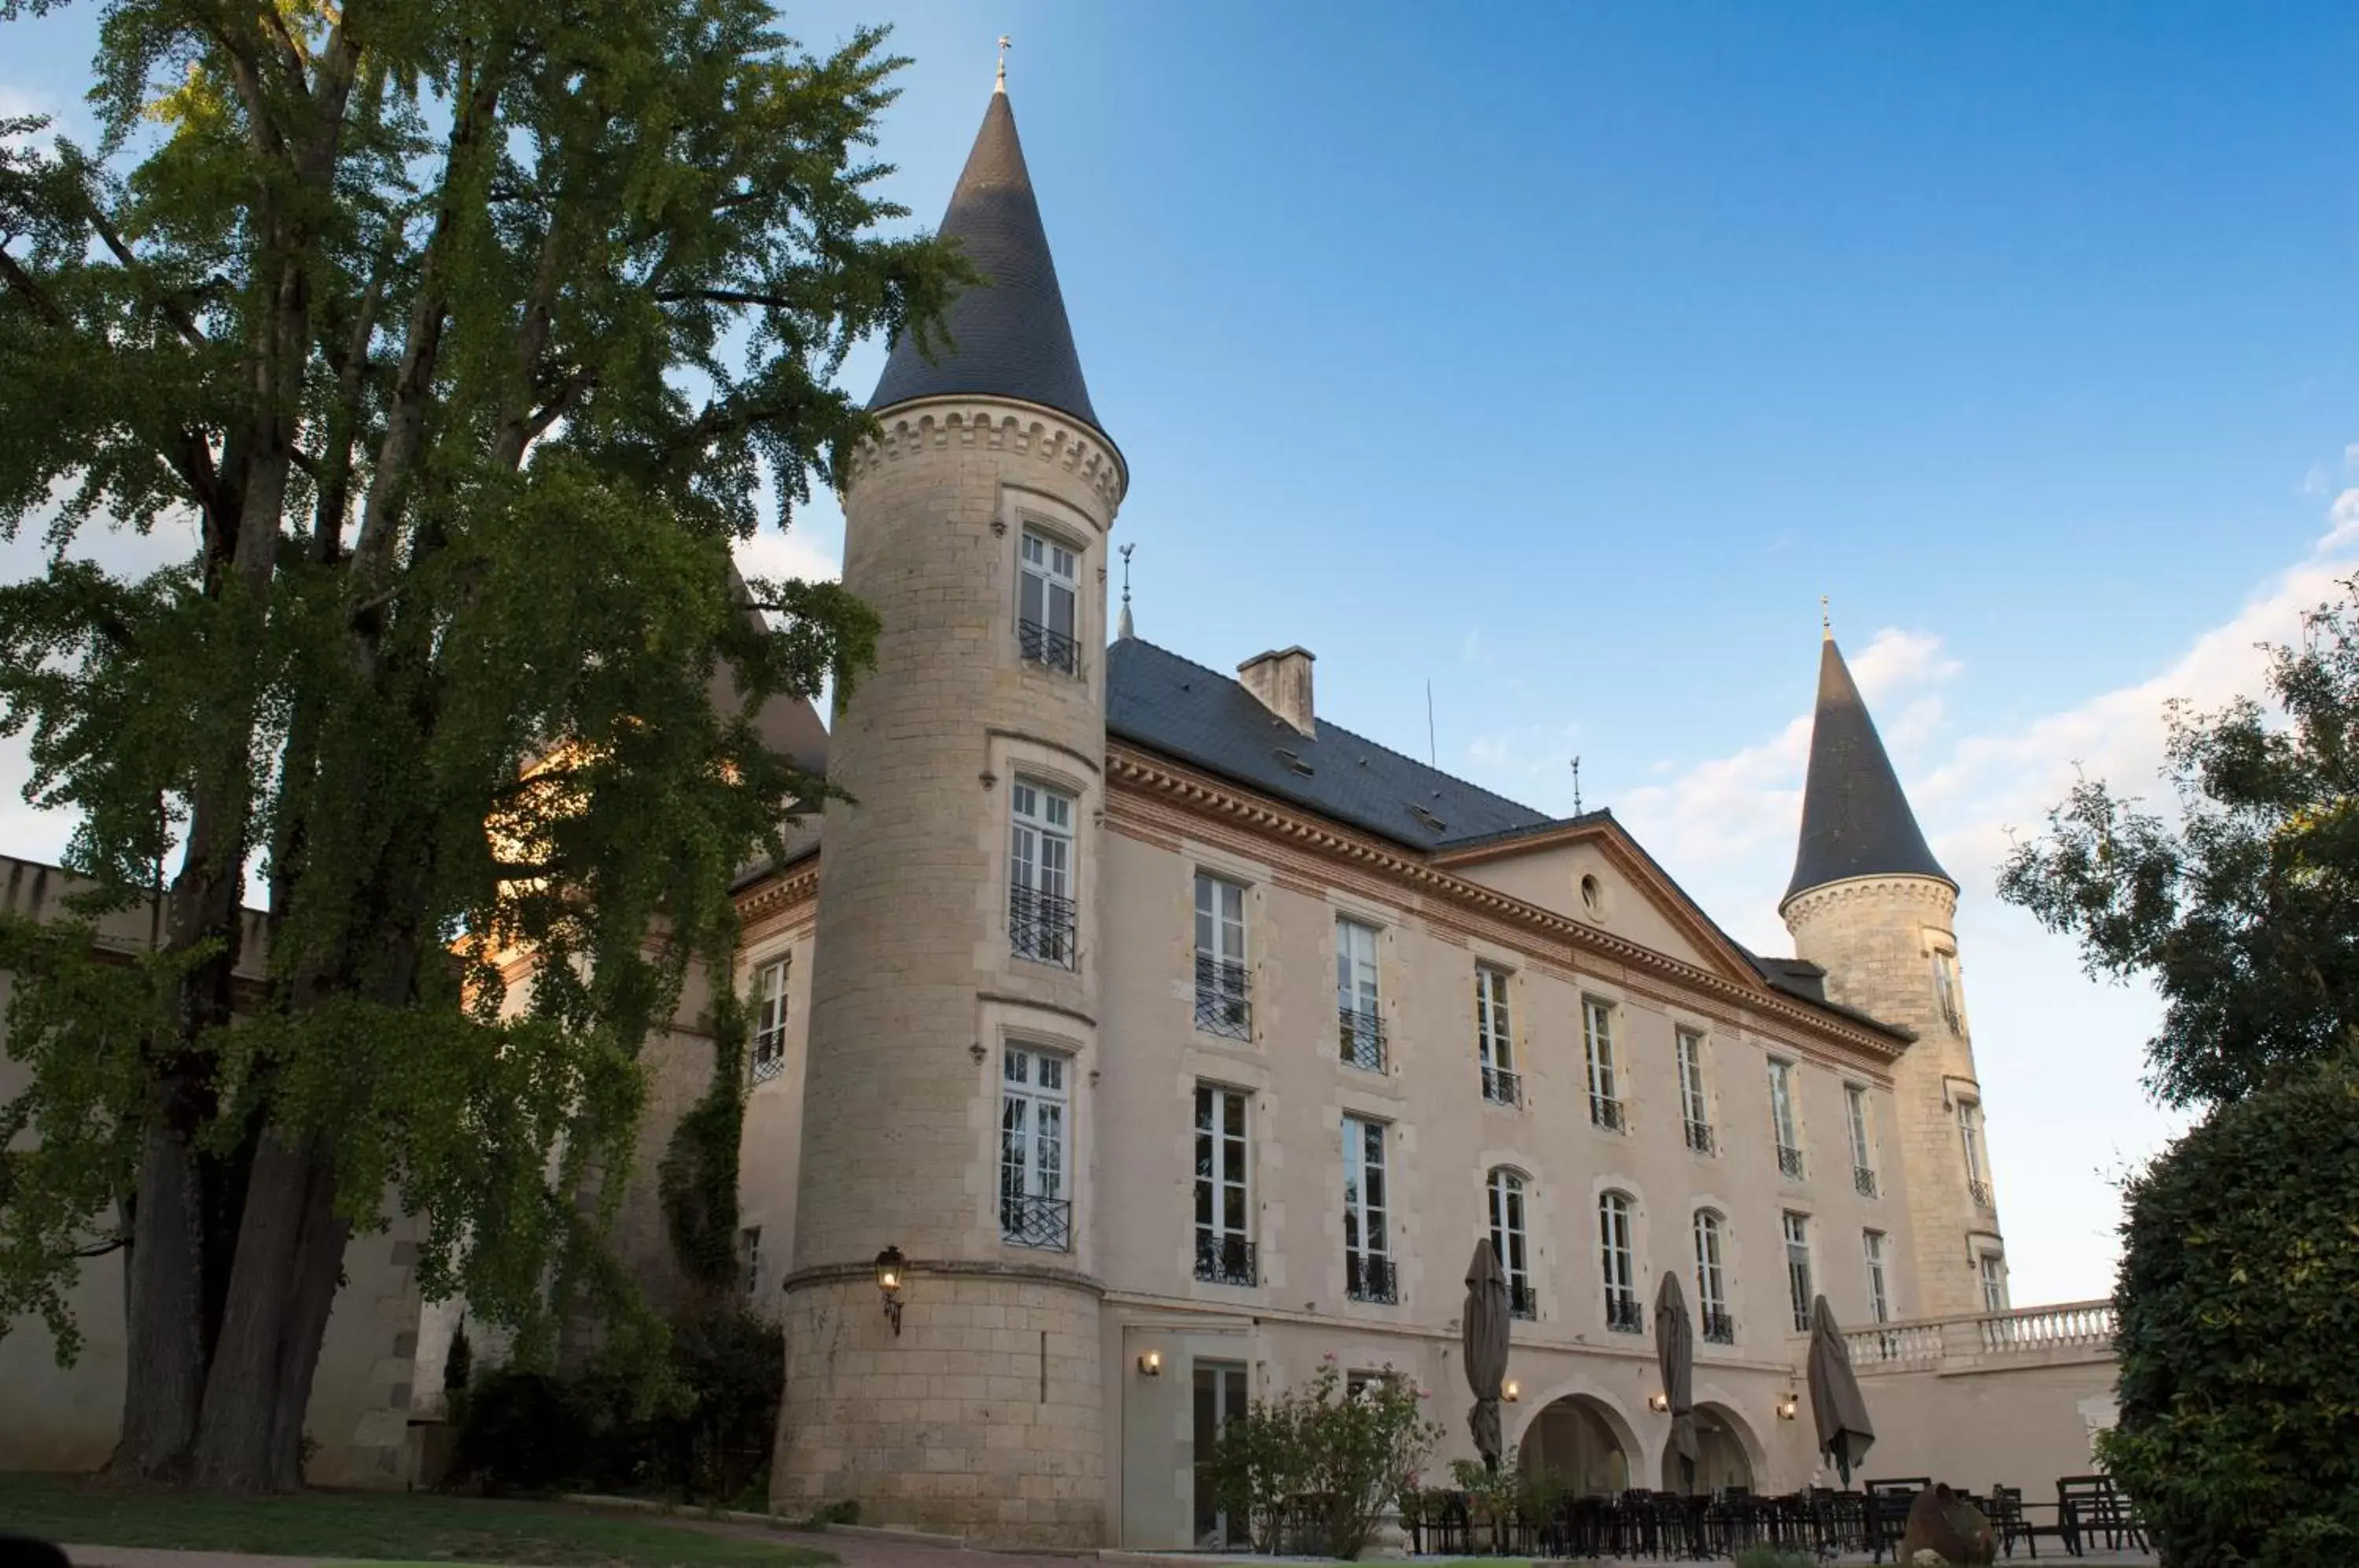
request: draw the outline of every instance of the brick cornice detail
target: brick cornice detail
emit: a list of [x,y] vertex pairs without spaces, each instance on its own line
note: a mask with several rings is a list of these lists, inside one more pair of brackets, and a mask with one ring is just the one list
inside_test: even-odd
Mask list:
[[891,463],[913,453],[958,446],[1027,456],[1070,473],[1090,486],[1103,504],[1108,527],[1126,491],[1127,473],[1119,452],[1092,428],[1043,406],[1001,397],[954,396],[918,400],[896,406],[880,418],[878,433],[860,447],[852,464],[852,482],[855,484],[860,471],[874,463]]
[[[1622,966],[1624,982],[1667,1002],[1691,1007],[1707,1000],[1764,1015],[1819,1040],[1878,1062],[1891,1062],[1906,1046],[1885,1034],[1823,1013],[1773,990],[1766,981],[1745,984],[1462,877],[1364,835],[1355,834],[1157,757],[1118,746],[1108,748],[1109,815],[1127,812],[1141,825],[1166,834],[1187,830],[1189,819],[1212,818],[1353,870],[1384,886],[1423,893],[1462,915],[1484,917],[1527,938],[1538,937],[1584,957]],[[1178,811],[1179,821],[1132,809],[1158,800]]]
[[790,865],[783,875],[773,873],[735,896],[735,906],[741,922],[747,922],[816,897],[819,878],[819,855],[813,853]]

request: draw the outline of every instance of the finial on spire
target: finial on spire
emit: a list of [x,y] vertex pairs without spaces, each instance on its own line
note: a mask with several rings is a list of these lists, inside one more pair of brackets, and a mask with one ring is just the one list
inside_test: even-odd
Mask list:
[[1002,34],[998,39],[998,49],[997,72],[995,93],[1005,94],[1006,89],[1006,53],[1011,45],[1010,37]]
[[1124,544],[1119,550],[1123,562],[1123,581],[1121,608],[1117,631],[1117,639],[1125,640],[1136,636],[1131,606],[1130,569],[1132,554],[1136,548],[1136,541]]
[[1832,641],[1831,614],[1829,608],[1829,597],[1822,593],[1821,598],[1822,640]]
[[1577,754],[1571,761],[1573,781],[1573,815],[1577,817],[1582,814],[1582,808],[1580,780],[1581,758]]

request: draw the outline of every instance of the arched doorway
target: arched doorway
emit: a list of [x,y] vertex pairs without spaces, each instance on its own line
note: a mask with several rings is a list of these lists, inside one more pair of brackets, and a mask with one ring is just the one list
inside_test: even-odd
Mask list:
[[1614,1495],[1630,1487],[1631,1458],[1604,1407],[1589,1396],[1572,1394],[1559,1398],[1537,1414],[1525,1434],[1518,1462],[1527,1469],[1544,1468],[1578,1496]]
[[[1753,1486],[1752,1435],[1734,1411],[1715,1403],[1701,1403],[1695,1407],[1694,1417],[1699,1453],[1690,1491],[1706,1495],[1731,1486],[1750,1489]],[[1662,1461],[1660,1485],[1664,1491],[1681,1491],[1681,1467],[1679,1456],[1667,1443]]]

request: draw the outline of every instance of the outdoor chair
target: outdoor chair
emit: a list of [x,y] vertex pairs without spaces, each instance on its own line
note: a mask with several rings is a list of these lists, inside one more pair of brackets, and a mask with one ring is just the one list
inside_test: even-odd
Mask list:
[[1905,1535],[1909,1510],[1919,1491],[1925,1488],[1915,1482],[1869,1482],[1864,1498],[1868,1548],[1875,1563],[1882,1563],[1888,1550],[1897,1558]]
[[2127,1501],[2106,1475],[2091,1475],[2058,1478],[2058,1511],[2068,1549],[2076,1555],[2082,1552],[2083,1537],[2092,1542],[2102,1533],[2108,1551],[2118,1551],[2125,1539],[2139,1551],[2147,1547],[2145,1537]]
[[[1994,1485],[1990,1489],[1986,1514],[1998,1538],[2003,1553],[2011,1558],[2017,1544],[2021,1541],[2030,1558],[2038,1559],[2037,1538],[2043,1531],[2030,1521],[2026,1512],[2020,1487]],[[2060,1527],[2051,1526],[2044,1532],[2060,1536]]]

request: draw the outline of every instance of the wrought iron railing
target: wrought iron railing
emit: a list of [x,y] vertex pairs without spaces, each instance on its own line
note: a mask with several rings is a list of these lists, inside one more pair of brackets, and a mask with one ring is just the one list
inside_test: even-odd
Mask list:
[[1511,1106],[1522,1105],[1521,1074],[1506,1068],[1484,1065],[1481,1068],[1484,1098],[1491,1103]]
[[1781,1144],[1777,1148],[1777,1160],[1778,1168],[1782,1175],[1790,1179],[1800,1180],[1804,1173],[1804,1161],[1802,1150],[1798,1148]]
[[1196,1237],[1195,1278],[1200,1280],[1224,1285],[1251,1287],[1257,1283],[1257,1262],[1255,1244],[1242,1236],[1199,1231]]
[[1071,1203],[1067,1200],[1002,1192],[999,1206],[1003,1239],[1016,1246],[1066,1252],[1071,1247]]
[[1971,1200],[1978,1208],[1987,1211],[1994,1209],[1993,1194],[1988,1183],[1981,1180],[1970,1177],[1967,1184]]
[[1724,1310],[1708,1309],[1701,1313],[1702,1336],[1705,1341],[1715,1344],[1734,1345],[1736,1335],[1736,1326],[1733,1316]]
[[1511,1282],[1509,1288],[1510,1312],[1512,1317],[1526,1320],[1536,1320],[1538,1315],[1537,1290],[1527,1282]]
[[1382,1017],[1376,1012],[1338,1007],[1340,1057],[1344,1063],[1374,1072],[1383,1072],[1386,1067],[1386,1031]]
[[1644,1313],[1639,1299],[1635,1293],[1615,1290],[1608,1291],[1605,1303],[1606,1326],[1613,1332],[1630,1334],[1643,1333],[1645,1329]]
[[778,1076],[784,1067],[785,1060],[782,1040],[766,1041],[756,1040],[750,1061],[750,1079],[755,1085],[766,1083]]
[[1201,953],[1195,958],[1195,1027],[1208,1033],[1237,1040],[1251,1040],[1250,970],[1243,964],[1224,962]]
[[1856,1191],[1860,1195],[1870,1198],[1878,1196],[1878,1183],[1877,1173],[1873,1168],[1863,1165],[1854,1165],[1854,1182]]
[[1347,1292],[1353,1301],[1395,1304],[1398,1300],[1397,1270],[1389,1258],[1382,1255],[1346,1252]]
[[1079,674],[1080,644],[1073,637],[1055,631],[1033,621],[1020,619],[1017,626],[1021,655],[1026,661],[1039,664],[1069,675]]
[[1618,1099],[1593,1093],[1590,1097],[1590,1107],[1593,1126],[1617,1132],[1626,1131],[1626,1117],[1624,1104]]
[[1713,1129],[1709,1124],[1690,1119],[1684,1124],[1687,1147],[1697,1153],[1708,1155],[1714,1153],[1715,1141]]
[[1011,952],[1018,957],[1068,968],[1074,966],[1076,953],[1076,907],[1073,900],[1019,885],[1011,886],[1009,897],[1009,926]]

